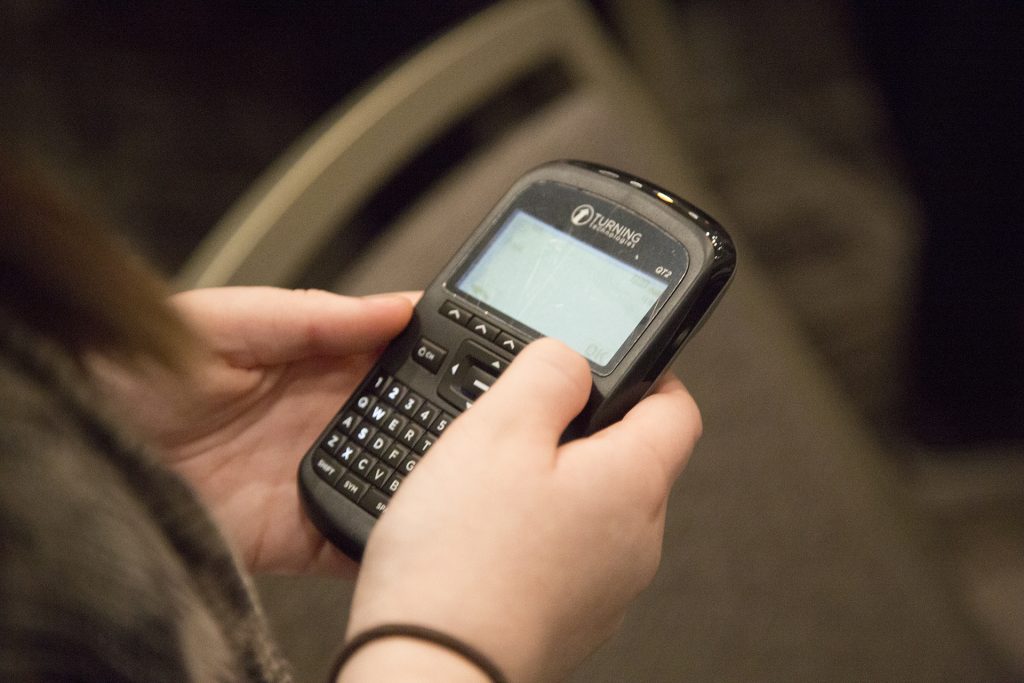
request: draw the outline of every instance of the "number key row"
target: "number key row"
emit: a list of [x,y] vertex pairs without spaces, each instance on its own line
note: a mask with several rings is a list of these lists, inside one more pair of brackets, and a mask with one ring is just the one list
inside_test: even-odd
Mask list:
[[[380,378],[387,375],[377,375],[364,392],[356,396],[340,425],[350,435],[360,420],[371,423],[378,428],[384,427],[392,436],[398,436],[406,426],[414,423],[430,431],[438,437],[454,417],[410,390],[401,383],[393,380],[382,384]],[[382,386],[380,397],[375,395],[374,386]]]

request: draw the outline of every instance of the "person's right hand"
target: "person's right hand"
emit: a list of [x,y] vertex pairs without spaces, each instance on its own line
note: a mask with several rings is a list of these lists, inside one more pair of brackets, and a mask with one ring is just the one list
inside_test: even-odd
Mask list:
[[[349,624],[349,635],[392,621],[433,627],[468,642],[493,659],[512,681],[530,681],[561,677],[615,631],[630,601],[651,581],[659,564],[667,496],[702,431],[698,408],[677,378],[668,377],[619,422],[594,435],[559,446],[559,437],[587,400],[591,384],[587,361],[559,342],[545,339],[529,345],[484,396],[453,423],[401,488],[371,534],[359,576]],[[407,639],[392,638],[365,646],[343,671],[342,680],[364,680],[360,672],[373,672],[367,680],[386,680],[377,664],[417,653]]]

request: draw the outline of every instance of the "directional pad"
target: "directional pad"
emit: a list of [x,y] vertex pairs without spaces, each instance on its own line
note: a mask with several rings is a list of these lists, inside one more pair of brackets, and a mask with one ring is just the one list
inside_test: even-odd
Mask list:
[[508,365],[508,361],[470,340],[465,340],[454,355],[453,361],[446,371],[438,387],[438,394],[461,410],[466,409],[489,388]]

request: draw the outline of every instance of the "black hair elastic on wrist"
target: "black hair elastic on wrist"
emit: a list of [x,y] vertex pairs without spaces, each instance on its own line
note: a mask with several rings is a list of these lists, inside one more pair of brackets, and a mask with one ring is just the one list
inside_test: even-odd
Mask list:
[[488,676],[493,683],[508,683],[508,680],[500,670],[489,658],[473,647],[443,632],[423,626],[408,624],[384,624],[363,631],[354,636],[346,643],[335,664],[331,681],[335,681],[347,661],[362,647],[375,640],[391,637],[406,637],[426,641],[443,647],[459,655],[476,666]]

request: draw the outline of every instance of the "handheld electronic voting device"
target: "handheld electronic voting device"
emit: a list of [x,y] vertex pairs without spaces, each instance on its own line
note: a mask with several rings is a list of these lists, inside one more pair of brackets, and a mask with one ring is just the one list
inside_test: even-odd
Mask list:
[[735,269],[735,250],[727,233],[707,214],[670,192],[622,172],[582,162],[570,161],[546,164],[518,180],[425,291],[406,330],[390,344],[368,376],[337,413],[300,463],[299,486],[308,514],[327,539],[358,560],[374,522],[386,510],[389,500],[450,424],[490,387],[515,355],[530,341],[543,336],[556,337],[589,360],[594,385],[587,405],[562,438],[569,439],[595,431],[621,418],[651,387],[719,299]]

